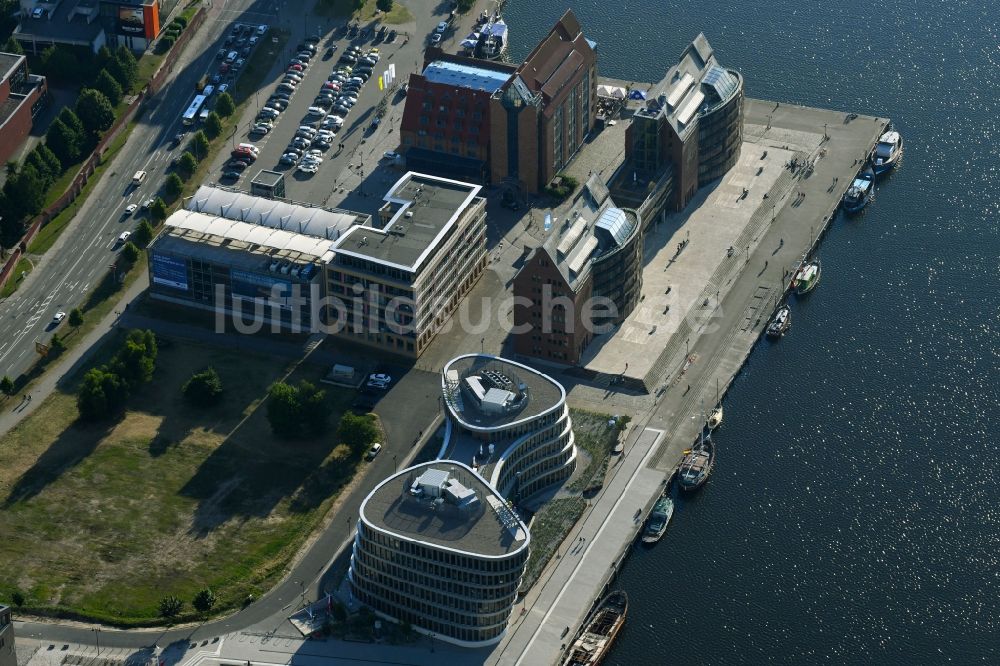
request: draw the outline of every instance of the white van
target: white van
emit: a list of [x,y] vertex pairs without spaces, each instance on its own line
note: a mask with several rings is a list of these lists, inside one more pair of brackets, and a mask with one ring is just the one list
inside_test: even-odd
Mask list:
[[134,174],[132,182],[133,185],[138,186],[142,184],[145,180],[147,176],[147,172],[140,170]]

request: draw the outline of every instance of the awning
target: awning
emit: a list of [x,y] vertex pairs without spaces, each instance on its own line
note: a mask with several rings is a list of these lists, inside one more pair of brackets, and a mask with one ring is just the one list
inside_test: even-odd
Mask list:
[[646,95],[645,91],[634,89],[629,93],[628,98],[632,100],[646,100]]
[[626,95],[626,91],[625,88],[617,86],[599,85],[597,89],[598,95],[600,97],[608,97],[618,99],[625,99]]

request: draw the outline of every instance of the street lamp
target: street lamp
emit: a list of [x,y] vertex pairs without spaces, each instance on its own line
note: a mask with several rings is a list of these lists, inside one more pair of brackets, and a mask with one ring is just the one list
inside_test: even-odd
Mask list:
[[100,648],[99,639],[100,629],[98,628],[92,628],[92,630],[95,634],[96,643],[97,649],[97,654],[99,657],[100,653]]

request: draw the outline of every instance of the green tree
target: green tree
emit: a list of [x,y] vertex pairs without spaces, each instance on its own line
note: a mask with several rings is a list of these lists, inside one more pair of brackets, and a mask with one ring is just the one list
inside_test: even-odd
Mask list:
[[43,143],[38,143],[33,151],[37,153],[41,161],[47,165],[49,173],[53,174],[53,178],[57,178],[62,172],[62,164],[58,157],[54,154],[52,150]]
[[383,12],[387,13],[392,10],[393,6],[393,0],[376,0],[376,5],[377,9]]
[[217,404],[222,398],[223,386],[218,374],[211,365],[204,370],[192,375],[182,388],[183,395],[193,405],[197,407],[207,407]]
[[120,82],[122,86],[123,90],[127,91],[131,89],[137,78],[138,66],[137,61],[132,51],[124,45],[120,45],[114,53],[115,59],[119,64],[125,74],[127,82]]
[[188,151],[184,151],[179,158],[177,166],[178,171],[183,174],[186,181],[194,173],[197,168],[198,162],[192,153]]
[[46,186],[45,181],[32,164],[26,164],[13,175],[9,176],[3,188],[7,212],[17,219],[21,219],[35,215],[41,210],[44,201]]
[[235,104],[233,99],[228,92],[223,92],[218,97],[215,104],[215,110],[220,116],[225,117],[232,115],[235,111]]
[[199,591],[195,596],[192,603],[195,609],[201,613],[208,613],[216,603],[216,596],[210,589],[206,588]]
[[133,242],[129,241],[123,246],[120,256],[129,267],[135,264],[141,253],[139,249]]
[[164,189],[167,196],[172,200],[180,196],[183,190],[183,182],[177,174],[172,173],[167,176]]
[[152,225],[146,220],[142,220],[137,227],[132,236],[131,239],[136,246],[140,248],[145,248],[152,240],[154,236],[154,231]]
[[64,82],[70,82],[77,79],[79,72],[79,64],[73,53],[67,48],[56,45],[44,49],[40,56],[40,70],[47,77],[55,81]]
[[[48,163],[41,156],[36,149],[32,149],[25,157],[25,165],[33,166],[44,183],[45,190],[47,189],[61,172],[60,170],[53,171]],[[9,177],[16,174],[16,164],[15,169]],[[44,146],[39,144],[38,147]]]
[[76,105],[76,112],[86,130],[95,136],[111,127],[115,118],[113,106],[107,97],[97,89],[86,88],[81,92]]
[[121,86],[118,82],[106,69],[101,69],[94,83],[94,88],[106,96],[112,106],[116,106],[121,100],[124,94]]
[[75,133],[82,137],[85,134],[86,130],[81,120],[74,110],[70,107],[67,106],[62,108],[57,117],[69,128]]
[[199,161],[208,156],[209,141],[204,131],[198,130],[192,137],[190,144],[191,148],[191,151]]
[[77,162],[82,153],[83,136],[77,133],[65,124],[62,118],[57,117],[50,125],[46,135],[46,145],[59,160],[64,169]]
[[49,353],[54,356],[62,353],[66,348],[63,338],[54,333],[49,342]]
[[362,415],[346,412],[341,418],[337,433],[338,441],[345,444],[354,452],[361,453],[379,438],[379,432],[372,418],[368,415]]
[[120,376],[127,384],[130,389],[134,389],[143,383],[149,382],[152,378],[158,351],[154,333],[148,330],[134,329],[128,333],[125,341],[108,366],[110,370]]
[[77,328],[84,323],[84,318],[82,313],[79,308],[75,308],[70,311],[68,321],[71,327]]
[[11,599],[15,606],[19,607],[23,606],[26,602],[25,596],[20,590],[15,590],[12,595]]
[[152,205],[149,210],[150,218],[157,223],[164,221],[167,217],[167,209],[166,204],[161,197],[156,197]]
[[301,408],[298,397],[298,391],[292,386],[283,382],[277,382],[270,387],[268,395],[267,417],[273,431],[276,435],[287,437],[297,434],[299,429]]
[[7,40],[1,50],[5,52],[11,53],[19,55],[23,55],[24,51],[22,47],[18,41],[12,36],[7,39]]
[[8,396],[13,395],[15,390],[15,386],[13,382],[9,376],[5,375],[0,380],[0,392]]
[[105,69],[108,64],[114,57],[114,56],[110,50],[106,45],[102,45],[95,56],[95,66],[98,70]]
[[162,617],[170,619],[179,615],[183,607],[184,602],[175,596],[170,595],[161,599],[159,603],[159,612]]
[[298,397],[301,413],[301,424],[306,433],[313,435],[317,435],[323,432],[327,426],[328,413],[324,404],[326,393],[310,382],[302,380],[297,387]]
[[223,130],[220,115],[213,110],[206,119],[205,124],[205,132],[209,139],[213,139],[219,136]]
[[92,421],[103,419],[122,410],[129,393],[128,385],[122,377],[102,366],[90,370],[85,374],[77,395],[77,404],[80,415],[83,420]]

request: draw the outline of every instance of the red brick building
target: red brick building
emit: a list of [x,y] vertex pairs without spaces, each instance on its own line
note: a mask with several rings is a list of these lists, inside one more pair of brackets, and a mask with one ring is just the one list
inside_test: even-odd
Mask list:
[[491,137],[493,148],[491,164],[491,183],[506,183],[524,192],[534,193],[544,188],[572,160],[595,123],[597,96],[597,75],[595,45],[585,38],[580,25],[572,11],[568,10],[518,68],[515,74],[492,98],[491,119]]
[[13,158],[18,152],[31,130],[34,118],[42,106],[47,90],[45,77],[28,74],[26,56],[0,52],[0,163],[5,163]]
[[510,77],[516,69],[513,65],[445,54],[438,49],[429,49],[423,72],[410,75],[405,106],[401,123],[400,134],[409,169],[477,183],[487,182],[489,177],[490,149],[490,98]]

